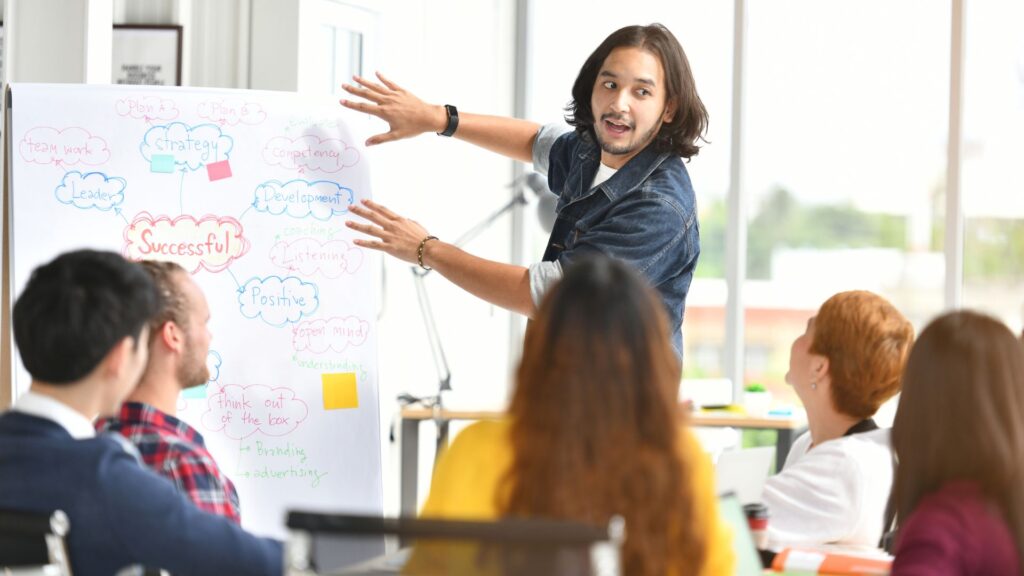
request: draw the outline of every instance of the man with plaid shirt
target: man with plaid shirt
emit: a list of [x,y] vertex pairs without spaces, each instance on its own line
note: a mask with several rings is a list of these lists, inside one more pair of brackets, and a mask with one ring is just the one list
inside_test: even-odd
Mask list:
[[210,376],[206,363],[211,336],[206,326],[210,315],[205,297],[186,271],[176,264],[168,262],[144,261],[142,265],[151,276],[163,297],[163,306],[150,323],[149,361],[139,385],[122,406],[119,414],[113,418],[99,421],[97,427],[100,432],[120,433],[135,445],[150,468],[170,480],[199,508],[240,523],[239,499],[232,482],[223,474],[206,448],[202,436],[190,426],[176,417],[178,397],[181,390],[205,384]]

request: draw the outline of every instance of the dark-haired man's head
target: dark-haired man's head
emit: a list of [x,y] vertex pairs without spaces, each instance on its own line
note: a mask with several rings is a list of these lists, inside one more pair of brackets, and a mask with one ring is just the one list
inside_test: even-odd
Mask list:
[[112,411],[137,382],[145,363],[148,350],[139,342],[148,336],[148,322],[157,309],[160,297],[149,275],[138,265],[113,252],[80,250],[63,254],[34,270],[15,304],[12,317],[15,341],[24,366],[33,379],[33,386],[40,385],[53,389],[70,388],[88,379],[103,381],[101,411]]
[[687,58],[680,44],[668,29],[658,23],[647,26],[627,26],[612,33],[588,58],[582,67],[572,89],[573,99],[567,109],[567,121],[581,131],[592,131],[602,149],[602,163],[617,169],[646,147],[653,144],[658,150],[688,158],[698,153],[697,141],[707,130],[708,114],[698,95]]

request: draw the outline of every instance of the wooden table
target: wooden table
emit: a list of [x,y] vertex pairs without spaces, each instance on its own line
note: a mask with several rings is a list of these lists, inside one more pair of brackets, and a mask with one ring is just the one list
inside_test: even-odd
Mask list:
[[[417,514],[418,482],[419,430],[422,421],[435,421],[439,427],[438,446],[446,446],[448,422],[462,420],[487,420],[501,418],[505,412],[472,410],[438,410],[405,407],[400,412],[401,427],[400,448],[400,515],[413,517]],[[806,419],[790,417],[754,417],[722,411],[724,412],[694,412],[690,414],[690,424],[696,427],[729,427],[745,429],[768,429],[777,431],[776,452],[776,469],[780,471],[796,435],[806,429]]]

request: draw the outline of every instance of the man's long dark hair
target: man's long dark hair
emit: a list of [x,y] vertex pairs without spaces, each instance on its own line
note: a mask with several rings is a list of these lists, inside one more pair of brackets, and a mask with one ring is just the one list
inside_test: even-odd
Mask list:
[[566,121],[580,132],[592,130],[595,120],[591,99],[597,76],[610,53],[617,48],[626,47],[640,48],[657,56],[663,68],[666,84],[666,107],[675,105],[675,114],[673,120],[663,124],[652,145],[661,151],[666,151],[685,158],[689,158],[699,153],[698,139],[702,140],[709,122],[708,113],[697,92],[688,60],[679,42],[665,26],[655,23],[647,26],[630,26],[622,28],[611,34],[587,59],[576,78],[572,91],[573,99],[566,108]]

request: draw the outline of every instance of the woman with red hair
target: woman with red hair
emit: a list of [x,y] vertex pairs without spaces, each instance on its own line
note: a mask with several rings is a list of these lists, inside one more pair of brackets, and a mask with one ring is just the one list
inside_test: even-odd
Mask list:
[[771,545],[810,545],[830,543],[869,547],[877,547],[883,532],[884,514],[894,471],[888,429],[879,429],[872,417],[881,405],[899,391],[902,370],[913,339],[913,328],[903,315],[882,297],[867,291],[849,291],[833,295],[808,322],[806,331],[793,342],[786,380],[801,399],[808,417],[808,432],[795,440],[782,471],[767,481],[762,498],[770,511],[769,538]]

